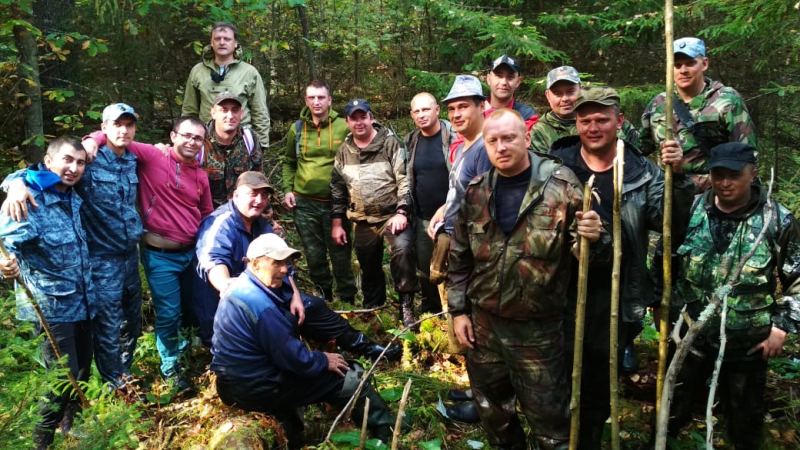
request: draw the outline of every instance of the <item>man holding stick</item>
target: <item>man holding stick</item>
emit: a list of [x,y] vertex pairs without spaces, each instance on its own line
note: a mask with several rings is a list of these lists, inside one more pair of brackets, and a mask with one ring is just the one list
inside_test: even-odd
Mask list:
[[[648,160],[632,144],[626,143],[621,213],[623,247],[624,251],[620,299],[622,324],[619,329],[619,354],[621,359],[622,350],[638,333],[638,323],[642,320],[652,294],[653,285],[647,270],[648,230],[661,232],[664,190],[664,174],[656,165]],[[576,124],[578,135],[556,141],[550,153],[559,158],[573,171],[581,183],[586,183],[591,176],[595,176],[595,188],[600,200],[593,203],[593,208],[610,230],[612,224],[613,188],[612,163],[617,154],[618,137],[624,118],[619,109],[620,97],[614,89],[606,87],[582,89],[575,103]],[[581,424],[578,449],[600,449],[603,428],[610,412],[610,376],[608,364],[610,360],[611,266],[593,267],[588,276],[588,291],[582,371],[581,398]],[[676,232],[684,227],[693,192],[692,180],[680,172],[681,149],[669,147],[662,152],[661,159],[664,164],[672,164],[675,174],[674,192],[676,217],[674,221]],[[573,351],[574,321],[577,287],[573,281],[568,291],[568,305],[565,322],[568,354]]]
[[515,111],[503,109],[491,114],[484,123],[483,134],[488,155],[494,167],[470,183],[455,219],[450,256],[448,280],[448,302],[458,340],[468,348],[466,360],[476,406],[491,445],[503,449],[526,449],[526,438],[516,413],[517,398],[527,417],[537,441],[546,448],[566,448],[569,439],[568,390],[565,365],[563,317],[571,256],[570,251],[579,234],[592,243],[600,239],[602,227],[599,215],[593,211],[582,213],[582,192],[578,181],[571,171],[555,160],[528,152],[530,139],[521,116]]
[[[770,199],[761,184],[754,181],[757,173],[755,149],[746,143],[724,143],[711,149],[708,162],[711,190],[696,197],[691,209],[689,224],[683,244],[678,247],[679,269],[676,279],[676,294],[671,310],[671,322],[675,322],[683,307],[687,316],[696,321],[718,287],[733,282],[733,289],[727,299],[728,308],[725,326],[726,344],[724,354],[720,355],[720,316],[716,314],[700,333],[678,374],[669,430],[673,436],[691,420],[693,401],[703,396],[717,359],[721,357],[720,396],[729,437],[736,449],[759,449],[763,440],[764,396],[768,358],[780,356],[787,332],[800,331],[800,225],[788,209]],[[738,280],[728,279],[743,257],[751,252],[753,256],[745,262]],[[778,281],[782,287],[783,297],[779,302],[774,296]],[[765,227],[767,232],[762,240],[756,239]]]

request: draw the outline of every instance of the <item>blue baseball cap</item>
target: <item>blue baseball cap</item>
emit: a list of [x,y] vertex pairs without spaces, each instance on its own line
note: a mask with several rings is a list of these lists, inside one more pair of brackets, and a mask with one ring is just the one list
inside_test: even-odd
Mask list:
[[106,107],[103,111],[102,118],[103,122],[115,121],[124,115],[130,115],[134,121],[137,121],[136,113],[132,107],[124,103],[119,103],[115,104],[112,104]]
[[706,57],[706,49],[703,41],[694,37],[686,37],[674,41],[673,46],[673,52],[685,54],[691,58],[695,58],[698,56]]
[[351,117],[354,112],[358,111],[362,111],[366,113],[371,113],[371,109],[370,105],[366,100],[362,99],[355,99],[347,103],[345,109],[345,113],[346,117]]

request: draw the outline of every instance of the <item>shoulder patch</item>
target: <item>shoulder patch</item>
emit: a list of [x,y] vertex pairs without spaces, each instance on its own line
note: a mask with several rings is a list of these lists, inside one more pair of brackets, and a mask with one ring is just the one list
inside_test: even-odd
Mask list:
[[565,166],[561,165],[552,173],[553,178],[569,183],[578,188],[582,189],[582,185],[571,169]]

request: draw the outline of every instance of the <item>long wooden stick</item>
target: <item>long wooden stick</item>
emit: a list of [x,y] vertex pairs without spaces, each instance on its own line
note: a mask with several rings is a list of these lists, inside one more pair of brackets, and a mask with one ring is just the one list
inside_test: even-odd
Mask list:
[[364,450],[366,449],[365,445],[367,433],[368,416],[369,412],[370,400],[367,396],[365,399],[364,412],[362,422],[361,435],[359,449]]
[[[661,404],[663,386],[667,363],[668,343],[668,322],[672,288],[672,241],[673,173],[671,164],[664,167],[665,173],[662,238],[663,250],[663,288],[660,308],[659,339],[659,360],[657,376],[656,409],[657,417]],[[673,68],[674,64],[673,41],[673,0],[665,0],[665,30],[666,52],[666,76],[665,109],[666,123],[665,140],[674,140],[673,117],[674,91],[674,75]]]
[[[572,394],[570,402],[571,420],[570,439],[569,450],[576,450],[579,442],[580,418],[580,405],[582,374],[582,365],[585,319],[585,310],[587,291],[589,260],[589,241],[581,237],[579,251],[579,261],[575,326],[574,351],[572,378]],[[592,208],[592,190],[595,176],[591,175],[584,187],[583,212],[589,212]]]
[[412,379],[410,377],[405,385],[399,406],[395,425],[395,429],[393,431],[393,438],[392,443],[391,450],[397,450],[399,443],[399,436],[401,433],[404,411],[406,407],[407,403],[408,397],[412,383]]
[[[31,291],[20,274],[15,280],[19,286],[23,288],[28,299],[33,308],[38,319],[52,348],[57,361],[62,361],[62,354],[58,345],[52,334],[48,323],[43,314],[43,313]],[[71,386],[74,389],[80,400],[83,408],[88,408],[90,404],[78,384],[77,381],[70,371],[68,366],[62,363],[62,367],[67,368],[67,376]],[[0,238],[0,254],[4,258],[9,258],[9,254],[2,240]]]
[[610,314],[609,322],[610,336],[609,340],[610,358],[609,372],[610,376],[610,405],[612,450],[620,449],[619,424],[619,394],[618,379],[619,317],[621,262],[622,256],[622,235],[621,212],[622,195],[624,175],[624,157],[625,149],[623,140],[617,140],[617,154],[613,165],[614,185],[613,220],[613,257]]

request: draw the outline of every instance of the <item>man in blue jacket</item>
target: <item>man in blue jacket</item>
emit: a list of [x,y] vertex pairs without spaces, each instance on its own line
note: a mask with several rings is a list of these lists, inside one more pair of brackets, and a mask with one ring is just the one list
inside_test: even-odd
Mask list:
[[[269,205],[268,197],[274,192],[263,173],[250,171],[239,176],[232,200],[218,208],[200,224],[196,248],[196,260],[197,276],[194,285],[195,311],[200,331],[200,336],[205,345],[210,346],[212,341],[214,317],[220,297],[246,268],[244,258],[249,245],[260,236],[275,233],[262,214]],[[291,266],[280,288],[274,290],[286,303],[299,325],[305,323],[325,330],[325,340],[336,339],[341,348],[375,360],[385,348],[368,339],[364,334],[353,329],[344,318],[330,310],[324,300],[299,291],[293,281],[294,270]],[[387,351],[385,356],[390,359],[400,356],[401,348],[398,344]]]
[[[281,423],[288,439],[290,449],[302,449],[304,442],[302,417],[297,408],[324,401],[336,407],[343,407],[356,390],[363,368],[354,363],[348,363],[340,354],[309,350],[299,338],[299,334],[313,338],[326,337],[326,329],[296,320],[281,292],[285,278],[290,272],[292,260],[301,254],[276,235],[268,232],[253,240],[246,252],[247,268],[222,295],[214,324],[211,368],[217,375],[216,387],[221,400],[228,405],[234,405],[247,411],[256,411],[274,414]],[[395,419],[378,393],[367,382],[356,401],[353,414],[356,423],[362,423],[365,398],[369,398],[370,406],[366,424],[374,436],[387,442],[392,436],[390,426],[395,423]]]

